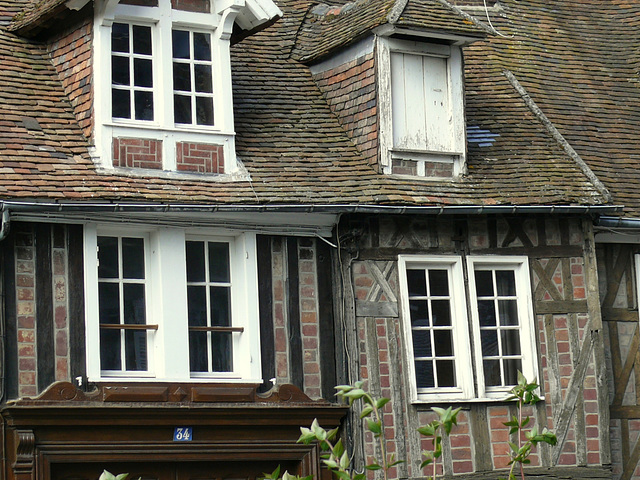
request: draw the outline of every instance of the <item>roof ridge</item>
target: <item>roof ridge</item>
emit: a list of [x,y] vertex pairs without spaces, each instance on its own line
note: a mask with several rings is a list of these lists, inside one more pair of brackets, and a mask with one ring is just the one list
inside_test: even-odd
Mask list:
[[450,9],[455,13],[462,17],[466,20],[472,23],[479,28],[490,34],[498,34],[498,32],[491,26],[479,20],[476,17],[465,12],[457,6],[452,4],[446,0],[435,0],[442,5]]
[[503,73],[509,82],[522,98],[528,108],[570,158],[574,161],[584,174],[608,203],[613,200],[610,192],[581,157],[573,148],[555,126],[538,106],[525,89],[510,70],[504,69]]
[[401,15],[405,9],[409,1],[410,0],[395,0],[394,4],[390,9],[387,15],[387,22],[391,24],[395,24],[399,19]]

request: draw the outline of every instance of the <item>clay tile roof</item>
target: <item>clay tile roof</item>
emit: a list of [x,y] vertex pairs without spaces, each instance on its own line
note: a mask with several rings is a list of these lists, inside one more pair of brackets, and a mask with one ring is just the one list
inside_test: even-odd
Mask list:
[[24,34],[32,29],[37,29],[41,23],[55,16],[59,15],[67,10],[66,5],[67,0],[34,0],[30,2],[15,16],[7,27],[7,31],[19,31]]
[[309,11],[300,29],[295,47],[292,53],[293,57],[301,61],[310,61],[326,56],[336,49],[352,43],[381,25],[390,24],[435,32],[482,37],[486,33],[439,0],[355,0],[350,2],[337,5],[317,4],[309,7]]
[[[612,99],[613,106],[596,107],[595,99],[587,108],[595,110],[583,119],[573,119],[580,106],[580,96],[570,93],[566,102],[556,89],[554,95],[541,92],[539,71],[510,58],[512,46],[527,63],[543,52],[539,46],[529,52],[520,38],[492,40],[469,50],[467,97],[469,134],[469,174],[457,180],[429,181],[378,174],[351,142],[305,65],[290,57],[297,33],[308,12],[309,2],[298,0],[278,0],[284,16],[281,21],[235,46],[232,54],[237,152],[252,181],[221,182],[202,180],[135,176],[97,171],[89,156],[89,145],[78,124],[45,47],[0,30],[0,199],[20,199],[40,201],[105,201],[163,203],[249,204],[450,205],[530,205],[551,204],[596,205],[606,203],[605,197],[550,134],[502,72],[506,64],[553,119],[563,124],[582,124],[589,134],[582,137],[563,130],[571,144],[598,149],[597,155],[581,148],[580,155],[602,159],[608,147],[621,140],[620,157],[635,158],[633,130],[639,121],[626,126],[621,123],[630,120],[637,107]],[[579,90],[585,96],[595,86],[600,93],[615,84],[596,85],[576,77],[587,84]],[[614,107],[629,110],[619,122],[612,122]],[[602,137],[593,136],[592,121],[605,130]],[[572,76],[559,76],[568,92]],[[638,87],[630,82],[626,88],[630,94]],[[511,35],[508,23],[497,25]],[[605,83],[606,73],[595,73]],[[565,103],[576,109],[564,112]],[[624,64],[624,73],[633,69]]]
[[[627,214],[640,218],[640,176],[637,169],[640,164],[640,57],[640,1],[634,0],[593,1],[589,0],[501,0],[499,9],[491,14],[492,23],[501,34],[492,36],[485,42],[477,42],[466,49],[468,123],[488,126],[512,112],[514,103],[487,94],[496,90],[496,81],[505,69],[512,71],[540,109],[610,191],[613,203],[625,205]],[[537,148],[537,139],[524,137],[517,143],[504,145],[513,149],[527,145]],[[488,109],[484,98],[494,98]]]

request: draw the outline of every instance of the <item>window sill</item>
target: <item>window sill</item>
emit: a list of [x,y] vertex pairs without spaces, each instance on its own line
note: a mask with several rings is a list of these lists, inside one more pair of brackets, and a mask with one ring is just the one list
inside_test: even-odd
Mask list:
[[151,177],[172,180],[216,182],[229,182],[250,181],[251,177],[244,169],[231,173],[197,173],[152,169],[136,168],[116,167],[110,168],[98,167],[96,170],[98,174],[107,175],[119,175],[131,177],[147,178]]

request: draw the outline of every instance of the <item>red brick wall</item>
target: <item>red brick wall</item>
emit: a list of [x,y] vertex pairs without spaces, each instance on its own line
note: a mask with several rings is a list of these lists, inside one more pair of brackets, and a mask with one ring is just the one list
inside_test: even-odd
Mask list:
[[340,66],[314,75],[315,81],[326,97],[332,111],[337,115],[339,120],[356,146],[369,160],[370,164],[378,164],[378,144],[377,103],[375,79],[374,54],[371,53]]
[[180,171],[198,173],[215,173],[220,174],[224,173],[224,158],[223,147],[220,145],[183,142],[176,143],[176,152],[177,170]]
[[162,140],[126,138],[113,138],[113,167],[119,167],[157,169],[162,169],[163,165],[162,160]]
[[[15,271],[16,297],[18,372],[18,396],[34,396],[38,394],[37,361],[38,350],[37,341],[37,331],[40,320],[36,323],[36,318],[43,314],[37,312],[36,301],[36,244],[33,226],[28,224],[15,224]],[[62,226],[53,226],[51,236],[51,265],[53,297],[52,312],[53,312],[54,358],[46,359],[55,363],[55,381],[69,380],[69,351],[68,314],[67,269],[66,227]],[[41,319],[43,323],[50,319]]]
[[87,139],[92,135],[92,104],[93,100],[92,85],[92,26],[91,19],[87,19],[84,23],[75,26],[61,35],[49,44],[49,50],[54,65],[58,73],[64,89],[70,100],[77,120]]

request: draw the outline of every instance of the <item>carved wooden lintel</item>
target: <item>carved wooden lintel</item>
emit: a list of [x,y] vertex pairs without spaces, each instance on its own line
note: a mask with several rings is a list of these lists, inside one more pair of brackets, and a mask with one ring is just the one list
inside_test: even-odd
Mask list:
[[39,396],[35,398],[25,398],[9,403],[13,405],[31,405],[79,403],[118,403],[125,402],[194,404],[215,403],[280,403],[327,404],[324,400],[313,400],[295,386],[287,384],[280,385],[263,394],[256,394],[257,384],[147,384],[122,383],[118,384],[101,384],[96,386],[95,390],[87,393],[76,388],[71,382],[58,382],[53,384]]

